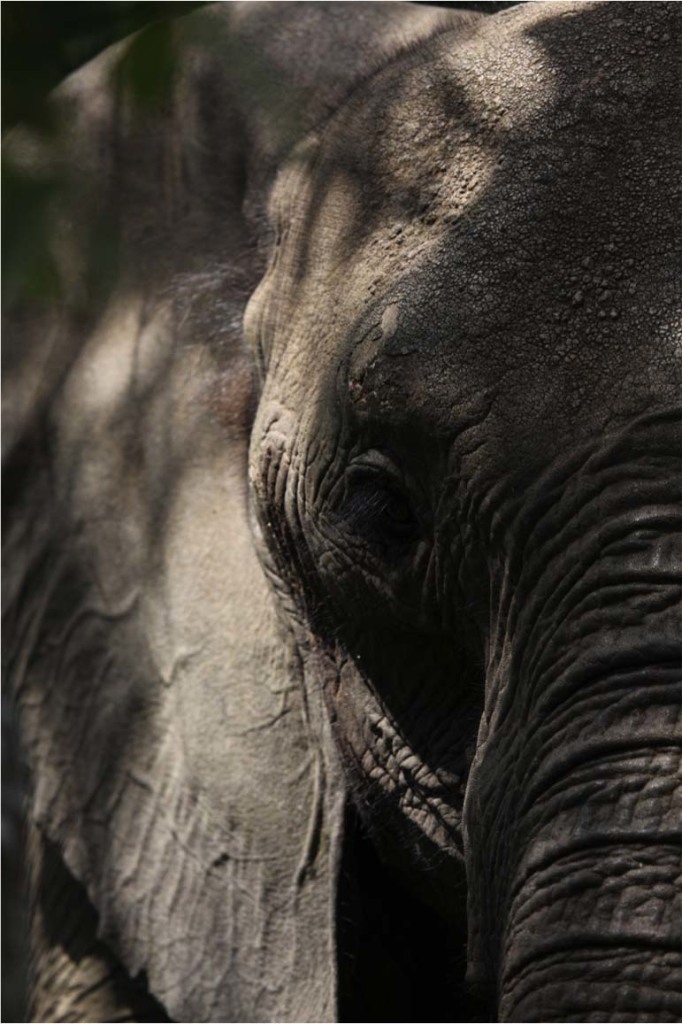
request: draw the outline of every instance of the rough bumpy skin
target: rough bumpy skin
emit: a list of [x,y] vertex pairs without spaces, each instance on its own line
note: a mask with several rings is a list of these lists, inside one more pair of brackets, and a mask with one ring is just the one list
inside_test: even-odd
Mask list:
[[[397,985],[408,960],[438,1013],[510,1021],[678,1021],[682,1015],[680,929],[680,379],[680,17],[672,3],[531,3],[487,18],[398,4],[227,4],[183,20],[181,60],[172,95],[146,124],[107,88],[108,55],[74,78],[62,94],[70,160],[105,184],[64,217],[63,307],[39,320],[20,311],[11,326],[26,343],[11,376],[9,465],[17,502],[7,527],[10,658],[34,780],[32,816],[99,913],[99,940],[133,977],[143,971],[150,991],[174,1020],[368,1020],[372,970],[377,992]],[[79,230],[104,202],[111,197],[124,260],[106,301],[78,313]],[[344,888],[387,885],[404,954],[372,907]],[[354,945],[370,966],[344,967],[345,947],[361,917],[369,936]],[[348,852],[358,832],[368,836],[382,863]],[[17,138],[15,160],[35,160],[35,140]],[[59,1002],[60,970],[54,970],[46,998]]]

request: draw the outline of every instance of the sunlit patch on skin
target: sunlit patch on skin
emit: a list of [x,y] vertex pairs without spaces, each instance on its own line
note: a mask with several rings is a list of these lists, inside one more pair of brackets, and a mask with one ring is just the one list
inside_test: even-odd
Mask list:
[[144,393],[154,386],[163,365],[169,359],[173,344],[173,334],[169,327],[170,309],[150,318],[143,309],[141,297],[126,295],[113,301],[89,341],[70,379],[64,394],[64,402],[69,411],[68,423],[81,429],[86,422],[92,429],[108,424],[135,392]]
[[[376,102],[351,97],[347,110],[297,150],[275,189],[272,203],[273,219],[278,226],[278,249],[264,284],[251,301],[247,316],[248,334],[267,364],[274,344],[279,364],[285,352],[312,323],[318,339],[314,352],[315,363],[290,384],[297,392],[319,378],[320,360],[337,335],[349,332],[364,306],[373,320],[363,338],[363,361],[373,359],[372,349],[395,342],[395,355],[409,355],[411,339],[404,337],[397,304],[402,291],[415,281],[450,237],[468,229],[469,219],[491,192],[508,136],[536,127],[555,98],[555,83],[541,43],[528,34],[542,18],[525,15],[524,34],[505,47],[485,31],[463,53],[446,32],[435,40],[429,66],[417,63],[401,76],[400,94],[393,103],[391,85],[395,69],[388,69]],[[371,165],[356,157],[362,148],[348,140],[354,135],[363,139],[371,129]],[[471,276],[480,312],[490,301],[491,289]],[[290,291],[291,305],[273,308],[268,295]],[[328,281],[342,274],[347,285],[329,297]],[[316,295],[314,310],[307,307],[309,294]]]
[[[541,43],[532,37],[533,32],[542,22],[555,19],[557,11],[554,3],[536,4],[532,10],[522,6],[504,15],[511,22],[523,19],[524,31],[501,43],[499,33],[484,25],[477,37],[467,49],[465,60],[460,59],[456,53],[451,60],[451,72],[455,81],[459,81],[466,88],[466,95],[472,117],[483,125],[498,123],[503,130],[516,132],[540,120],[556,98],[556,75]],[[594,6],[583,2],[581,8]],[[573,12],[569,11],[564,16],[572,16]]]

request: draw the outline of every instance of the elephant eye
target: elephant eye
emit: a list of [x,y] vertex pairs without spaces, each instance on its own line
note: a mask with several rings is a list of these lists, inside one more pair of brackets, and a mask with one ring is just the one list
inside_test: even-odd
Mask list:
[[373,467],[356,466],[352,468],[347,477],[345,493],[341,509],[343,519],[353,532],[372,546],[381,550],[409,545],[419,535],[419,524],[409,497],[394,479]]
[[405,496],[394,491],[387,490],[384,495],[384,504],[382,510],[383,515],[396,532],[412,535],[416,526],[416,521],[410,503]]

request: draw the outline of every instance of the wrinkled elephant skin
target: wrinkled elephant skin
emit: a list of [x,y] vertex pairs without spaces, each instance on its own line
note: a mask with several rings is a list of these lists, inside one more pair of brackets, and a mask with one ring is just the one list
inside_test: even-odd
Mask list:
[[[66,82],[55,101],[79,189],[60,208],[61,301],[41,312],[14,311],[6,409],[12,506],[6,527],[9,659],[33,781],[31,816],[44,847],[98,915],[87,957],[61,953],[59,912],[47,909],[45,873],[33,868],[41,931],[33,1019],[93,1020],[93,970],[100,979],[97,1012],[112,1012],[115,971],[143,978],[157,1013],[181,1020],[490,1019],[508,1021],[678,1021],[682,1016],[680,929],[680,280],[679,275],[680,17],[671,3],[531,3],[489,16],[405,4],[230,4],[208,7],[177,24],[177,73],[160,109],[142,112],[110,86],[116,48]],[[109,286],[82,297],[88,229],[105,212],[116,234],[120,262]],[[41,158],[28,131],[8,147],[20,167]]]

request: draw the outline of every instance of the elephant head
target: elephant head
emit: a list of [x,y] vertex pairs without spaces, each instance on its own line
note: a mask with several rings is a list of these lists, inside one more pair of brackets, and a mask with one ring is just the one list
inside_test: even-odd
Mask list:
[[[481,997],[483,1019],[676,1021],[680,1017],[679,868],[679,491],[680,417],[678,229],[679,19],[672,6],[588,3],[527,4],[488,18],[403,4],[225,4],[187,18],[173,95],[146,121],[110,93],[110,54],[68,82],[62,96],[74,165],[92,164],[99,186],[63,215],[64,296],[57,311],[13,317],[26,340],[13,380],[17,511],[8,528],[12,662],[34,784],[32,818],[100,915],[89,958],[113,954],[179,1020],[362,1020],[411,989],[445,1018]],[[113,286],[84,313],[77,307],[80,227],[107,206],[123,257]],[[89,975],[71,957],[68,967],[84,992]],[[44,983],[44,1011],[60,985]],[[18,160],[34,151],[17,139]]]

